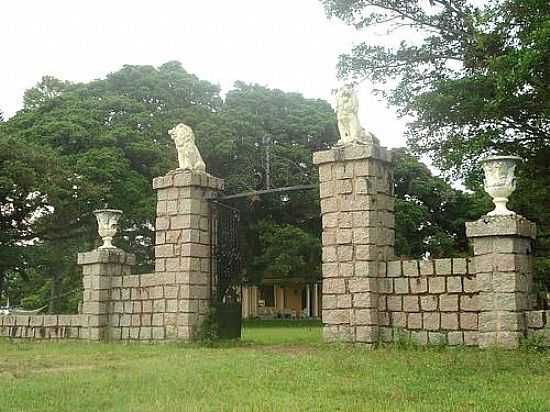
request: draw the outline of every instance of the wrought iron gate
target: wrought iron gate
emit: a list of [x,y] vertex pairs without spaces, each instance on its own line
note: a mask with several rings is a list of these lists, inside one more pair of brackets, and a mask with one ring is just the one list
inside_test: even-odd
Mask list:
[[240,210],[212,199],[209,203],[210,223],[209,231],[210,239],[210,261],[209,265],[210,277],[210,295],[213,302],[222,303],[237,303],[240,299],[240,288],[236,288],[237,284],[237,280],[241,271],[241,259],[239,234],[240,218]]

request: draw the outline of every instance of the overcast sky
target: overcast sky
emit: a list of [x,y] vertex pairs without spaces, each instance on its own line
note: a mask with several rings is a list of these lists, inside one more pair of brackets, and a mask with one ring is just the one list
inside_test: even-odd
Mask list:
[[[229,90],[237,79],[290,92],[300,92],[307,97],[327,99],[334,105],[331,90],[338,87],[335,65],[339,54],[349,50],[353,44],[364,40],[364,35],[336,20],[327,20],[319,0],[154,0],[93,0],[13,0],[3,2],[0,12],[0,39],[2,43],[0,70],[0,108],[9,117],[22,107],[23,92],[38,82],[43,75],[52,75],[64,80],[84,82],[103,77],[127,64],[147,64],[156,66],[171,60],[179,60],[185,69],[201,78],[220,85],[223,91]],[[387,147],[404,146],[404,123],[382,102],[371,96],[369,84],[363,83],[359,90],[362,126],[375,133]],[[399,39],[371,35],[373,41],[388,43]]]

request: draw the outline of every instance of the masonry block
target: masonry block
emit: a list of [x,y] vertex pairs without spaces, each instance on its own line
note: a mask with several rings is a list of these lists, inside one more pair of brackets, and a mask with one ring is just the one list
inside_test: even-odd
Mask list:
[[480,295],[472,295],[472,299],[480,298],[478,302],[467,302],[468,296],[463,296],[461,300],[461,310],[479,310],[479,346],[484,347],[497,346],[505,348],[517,348],[520,340],[526,334],[529,317],[525,312],[528,308],[528,291],[532,276],[531,264],[532,242],[536,235],[535,225],[519,215],[487,216],[475,222],[467,222],[467,236],[472,239],[474,250],[474,265],[477,272],[476,285]]

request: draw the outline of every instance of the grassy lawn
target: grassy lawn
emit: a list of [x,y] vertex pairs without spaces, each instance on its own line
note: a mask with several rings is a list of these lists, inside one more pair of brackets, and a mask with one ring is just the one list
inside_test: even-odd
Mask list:
[[77,342],[12,342],[0,339],[0,411],[195,411],[199,410],[314,411],[550,411],[550,352],[536,353],[496,351],[480,351],[476,349],[414,348],[385,347],[374,351],[346,345],[320,345],[320,328],[318,323],[274,321],[246,323],[240,344],[225,344],[210,348],[178,344],[104,344]]

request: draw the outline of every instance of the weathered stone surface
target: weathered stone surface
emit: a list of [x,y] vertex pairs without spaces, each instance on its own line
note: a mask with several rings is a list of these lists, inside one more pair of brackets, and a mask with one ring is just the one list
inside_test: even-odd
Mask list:
[[390,277],[401,277],[402,275],[402,266],[401,261],[391,261],[387,262],[387,276]]
[[466,222],[466,230],[468,238],[472,238],[494,236],[502,236],[515,235],[521,237],[534,239],[536,236],[536,225],[518,214],[514,215],[504,216],[485,216],[477,221],[473,222]]
[[462,277],[460,276],[449,276],[447,279],[447,292],[452,293],[461,293],[463,290],[462,281]]
[[432,331],[439,330],[440,326],[441,313],[437,312],[430,312],[428,313],[424,313],[422,314],[423,318],[423,326],[425,330]]
[[463,345],[464,343],[464,336],[463,332],[449,332],[447,335],[447,341],[448,345],[452,346]]
[[408,261],[403,261],[402,265],[403,269],[403,275],[407,277],[415,277],[419,276],[420,272],[419,271],[419,262],[416,260],[412,260]]
[[436,259],[434,260],[435,264],[435,272],[439,275],[450,275],[453,273],[452,270],[452,259]]
[[454,312],[458,311],[459,298],[459,294],[443,294],[439,296],[439,310],[443,312]]
[[421,309],[423,311],[436,311],[438,308],[438,303],[439,299],[437,295],[430,295],[426,296],[422,296],[420,297]]
[[429,276],[434,274],[434,262],[431,260],[420,260],[419,263],[420,275],[423,276]]
[[437,294],[445,292],[445,277],[439,276],[435,277],[431,277],[427,280],[429,285],[428,290],[430,294]]
[[340,310],[323,310],[322,315],[323,323],[328,324],[350,324],[350,309],[344,309]]
[[394,281],[394,293],[399,294],[405,294],[409,293],[409,283],[407,278],[406,278],[400,277],[402,278],[396,278]]
[[[527,312],[527,319],[528,327],[538,329],[544,327],[545,323],[545,313],[544,311],[529,311],[531,312]],[[550,318],[546,318],[546,319],[550,320]]]
[[476,313],[465,312],[461,312],[460,315],[460,325],[461,329],[466,330],[477,330],[478,328],[478,316],[480,316]]
[[413,330],[418,329],[422,329],[422,313],[408,313],[407,318],[407,328]]
[[459,329],[458,313],[441,313],[441,329],[448,330],[455,330]]
[[417,296],[404,296],[403,299],[403,310],[407,312],[418,312],[420,311],[419,302],[419,297]]
[[409,279],[411,293],[416,294],[426,293],[428,290],[428,279],[424,277],[421,278],[419,277],[415,278],[413,278]]

